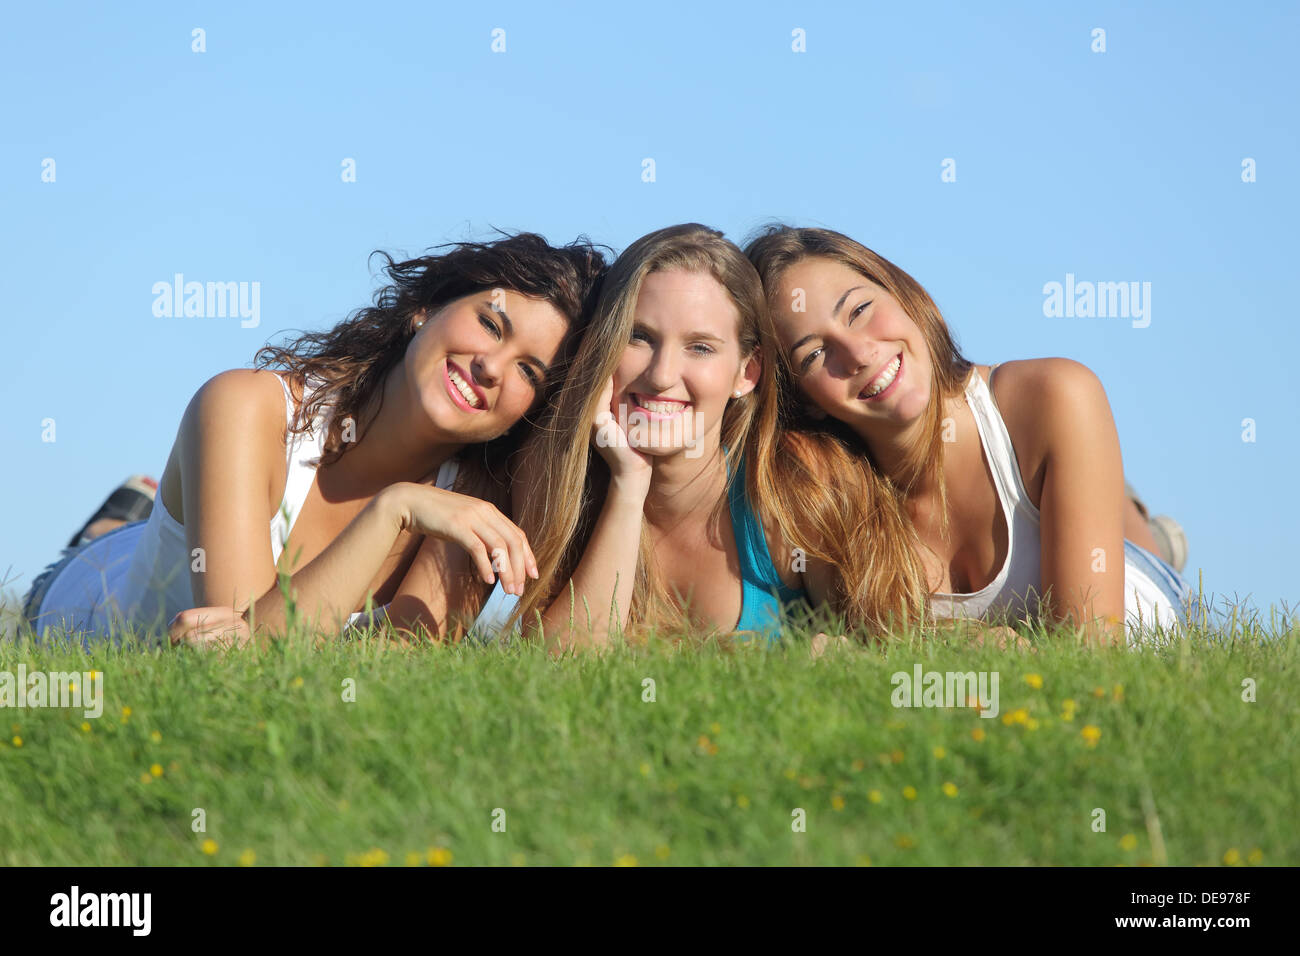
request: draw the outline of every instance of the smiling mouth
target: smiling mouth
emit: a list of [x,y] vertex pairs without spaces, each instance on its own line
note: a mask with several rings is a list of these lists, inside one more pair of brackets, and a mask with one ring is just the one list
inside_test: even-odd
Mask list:
[[901,370],[902,356],[900,352],[862,390],[857,397],[861,399],[872,399],[889,389],[897,379]]
[[445,377],[447,381],[449,393],[458,404],[472,411],[483,411],[486,403],[482,395],[471,385],[466,377],[455,364],[448,360],[446,364]]
[[680,413],[693,404],[685,401],[659,398],[655,399],[635,393],[628,393],[636,409],[649,413],[651,417],[671,417]]

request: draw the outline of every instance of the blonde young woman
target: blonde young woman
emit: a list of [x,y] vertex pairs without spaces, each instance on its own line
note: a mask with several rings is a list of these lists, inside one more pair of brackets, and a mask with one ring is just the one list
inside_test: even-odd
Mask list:
[[[505,514],[504,462],[522,440],[524,418],[556,389],[606,262],[586,241],[553,248],[539,235],[524,233],[485,243],[461,243],[444,253],[387,265],[391,281],[368,306],[333,328],[258,353],[260,369],[223,371],[198,390],[183,417],[148,520],[116,528],[73,550],[36,583],[26,605],[33,625],[102,632],[115,620],[143,629],[169,625],[173,643],[237,643],[283,631],[288,613],[276,571],[286,572],[303,622],[333,632],[362,620],[365,608],[387,606],[387,617],[401,629],[422,625],[443,634],[455,611],[472,619],[494,579],[517,595],[536,567],[522,532]],[[447,549],[461,551],[475,574],[453,580],[444,576]]]
[[[888,538],[909,545],[895,552],[895,564],[908,585],[896,600],[924,589],[933,617],[1010,624],[1039,617],[1075,623],[1106,643],[1138,638],[1142,627],[1173,625],[1184,619],[1188,588],[1175,569],[1153,553],[1157,547],[1144,518],[1126,495],[1118,438],[1104,390],[1095,375],[1080,363],[1056,357],[977,366],[962,358],[934,302],[911,276],[849,237],[829,230],[774,226],[748,244],[746,253],[761,274],[778,335],[783,373],[806,413],[797,427],[839,435],[858,450],[862,465],[884,477],[901,510],[892,513]],[[860,502],[846,497],[845,509],[860,511]]]
[[[523,452],[520,521],[537,556],[539,575],[519,601],[494,601],[488,616],[495,626],[518,625],[526,636],[542,636],[552,651],[606,644],[614,633],[725,634],[736,632],[779,637],[784,607],[806,600],[815,605],[838,597],[837,572],[823,560],[822,538],[852,533],[838,524],[832,489],[820,467],[835,453],[807,440],[785,448],[780,441],[773,350],[776,345],[757,273],[735,245],[704,225],[684,223],[637,239],[614,263],[553,415],[535,430]],[[845,479],[868,495],[868,485],[850,475]]]

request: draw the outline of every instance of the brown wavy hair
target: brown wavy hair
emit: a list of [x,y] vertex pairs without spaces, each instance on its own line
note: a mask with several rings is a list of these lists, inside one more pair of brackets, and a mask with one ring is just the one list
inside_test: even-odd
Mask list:
[[[345,419],[353,418],[358,442],[366,425],[355,420],[375,395],[382,408],[384,380],[402,359],[417,330],[415,323],[421,313],[432,313],[456,299],[482,291],[504,289],[551,303],[568,321],[568,331],[530,415],[549,403],[565,377],[564,368],[589,318],[590,305],[608,267],[600,248],[581,236],[570,244],[554,248],[539,234],[524,232],[512,234],[497,230],[504,238],[487,242],[462,242],[433,247],[440,252],[401,261],[380,250],[389,282],[376,292],[373,304],[359,309],[329,330],[304,333],[280,345],[267,344],[255,356],[256,368],[279,367],[314,385],[305,396],[289,428],[289,433],[307,433],[322,406],[333,406],[320,461],[323,466],[339,459],[352,443],[341,440]],[[506,466],[528,429],[515,426],[501,436],[479,445],[477,454],[461,453],[456,488],[500,503],[508,500]]]
[[[797,262],[815,256],[835,261],[857,272],[889,293],[923,333],[933,370],[923,438],[909,451],[901,484],[884,474],[859,435],[836,418],[814,418],[803,398],[787,356],[781,351],[779,381],[781,388],[783,426],[805,436],[831,440],[834,445],[820,444],[825,467],[846,481],[844,453],[856,471],[865,473],[871,495],[847,494],[823,505],[840,513],[821,519],[837,526],[860,526],[865,532],[846,539],[826,538],[835,552],[832,559],[848,586],[842,610],[850,617],[880,625],[884,618],[919,621],[928,599],[927,579],[920,560],[921,542],[905,506],[908,493],[918,479],[927,475],[939,489],[940,534],[948,535],[947,497],[943,477],[943,401],[961,394],[974,366],[959,350],[934,300],[913,277],[869,248],[834,230],[774,224],[762,229],[746,243],[746,254],[759,273],[773,311],[781,305],[774,301],[784,273]],[[861,468],[864,457],[871,468]]]

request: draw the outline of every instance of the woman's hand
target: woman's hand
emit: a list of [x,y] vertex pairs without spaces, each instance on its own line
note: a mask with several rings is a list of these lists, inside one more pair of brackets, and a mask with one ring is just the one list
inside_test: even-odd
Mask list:
[[823,632],[820,632],[811,639],[810,646],[810,652],[813,659],[817,659],[821,657],[830,649],[841,651],[851,646],[851,643],[845,635],[838,635],[833,638]]
[[610,469],[612,481],[619,484],[642,483],[647,491],[651,474],[651,463],[648,456],[631,447],[627,434],[618,420],[612,407],[614,380],[612,375],[602,391],[591,429],[591,441]]
[[410,530],[456,543],[468,553],[486,584],[494,584],[499,573],[504,591],[517,596],[522,595],[527,577],[538,578],[536,560],[523,531],[488,501],[423,484],[403,482],[381,491],[396,510],[401,530]]
[[194,647],[208,647],[226,649],[245,646],[251,642],[252,634],[247,621],[241,613],[230,607],[220,606],[210,606],[183,610],[174,617],[169,626],[169,642],[174,646],[183,644]]

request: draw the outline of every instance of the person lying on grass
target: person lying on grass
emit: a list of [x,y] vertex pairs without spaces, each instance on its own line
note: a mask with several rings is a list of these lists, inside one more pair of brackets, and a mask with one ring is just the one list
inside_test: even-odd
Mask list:
[[1154,625],[1170,627],[1184,620],[1188,588],[1176,571],[1153,553],[1156,547],[1145,520],[1125,494],[1119,442],[1106,395],[1096,375],[1079,363],[1059,358],[1013,361],[991,367],[974,365],[961,355],[933,300],[910,275],[847,236],[829,230],[773,226],[748,243],[746,253],[762,277],[777,333],[784,394],[798,397],[787,410],[793,427],[810,434],[835,435],[856,452],[860,468],[880,478],[894,509],[847,494],[838,500],[847,513],[877,523],[869,541],[831,538],[838,562],[853,562],[863,547],[872,547],[896,573],[876,576],[898,590],[883,603],[901,606],[923,591],[933,618],[1013,623],[1040,617],[1079,626],[1090,639],[1122,643]]
[[[528,232],[487,243],[460,243],[445,253],[399,262],[387,257],[391,284],[379,292],[374,303],[327,332],[306,334],[285,347],[269,346],[258,353],[259,369],[225,371],[204,384],[187,407],[148,522],[110,532],[87,547],[133,530],[140,540],[123,592],[114,596],[130,624],[167,623],[172,643],[238,642],[284,632],[287,608],[277,572],[289,575],[287,587],[304,627],[335,632],[362,619],[367,607],[387,605],[386,617],[397,626],[472,618],[496,577],[516,595],[536,566],[525,536],[500,509],[508,500],[503,465],[524,437],[529,413],[541,407],[563,379],[564,365],[586,320],[586,306],[607,265],[599,250],[585,241],[557,248]],[[432,586],[430,562],[423,563],[419,583],[406,580],[420,552],[449,541],[466,554],[475,574]],[[43,617],[60,616],[47,599]]]

